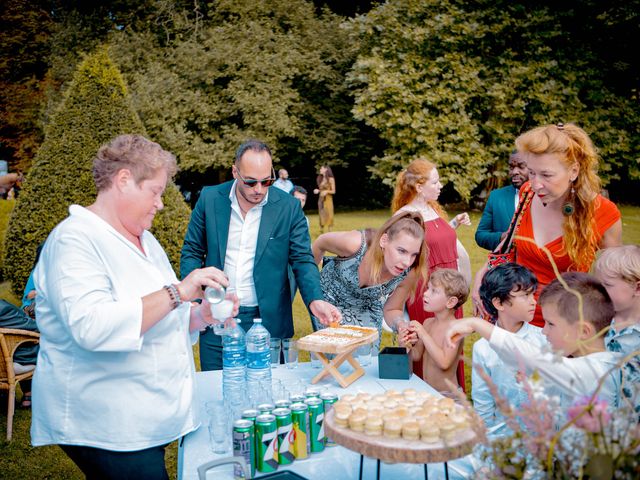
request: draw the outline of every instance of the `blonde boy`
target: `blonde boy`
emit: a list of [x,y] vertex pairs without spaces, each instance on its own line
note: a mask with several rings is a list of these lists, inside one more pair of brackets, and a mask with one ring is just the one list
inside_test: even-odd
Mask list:
[[[617,406],[621,372],[616,368],[620,355],[606,350],[603,337],[597,334],[609,326],[614,314],[613,305],[607,291],[596,278],[581,272],[563,273],[562,278],[568,289],[557,279],[545,287],[539,298],[545,322],[543,333],[556,354],[526,341],[514,334],[491,324],[480,318],[470,318],[459,320],[451,325],[447,335],[452,347],[457,345],[461,336],[476,332],[489,341],[490,345],[500,356],[504,362],[523,366],[528,373],[538,371],[544,381],[545,390],[550,394],[559,396],[561,408],[565,411],[577,397],[593,395],[599,383],[603,379],[602,387],[598,392],[598,396],[607,401],[611,407]],[[581,295],[583,316],[581,320],[577,294]]]
[[594,264],[594,272],[609,294],[613,303],[615,313],[615,317],[605,338],[605,343],[608,350],[621,353],[625,357],[629,357],[623,367],[624,376],[623,393],[626,397],[634,400],[636,410],[640,412],[640,245],[626,245],[617,247],[608,248],[603,251]]
[[426,319],[423,325],[414,320],[410,322],[408,334],[401,339],[402,344],[410,347],[410,354],[412,361],[422,361],[423,379],[433,387],[444,394],[450,393],[450,388],[444,379],[448,380],[453,384],[459,387],[456,375],[457,364],[463,347],[462,341],[450,346],[447,342],[446,333],[452,324],[458,321],[455,317],[454,311],[465,302],[469,294],[469,287],[463,275],[455,269],[439,269],[432,273],[429,279],[428,288],[423,295],[423,309],[434,314],[433,318]]

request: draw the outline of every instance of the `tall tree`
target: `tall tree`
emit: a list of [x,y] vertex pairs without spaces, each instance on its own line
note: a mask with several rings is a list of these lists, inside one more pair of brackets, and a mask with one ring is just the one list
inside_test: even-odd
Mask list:
[[632,168],[620,156],[634,156],[631,123],[625,122],[622,105],[630,106],[626,100],[612,94],[585,58],[579,58],[567,43],[566,34],[558,20],[547,8],[500,1],[466,3],[454,1],[390,0],[349,23],[354,40],[361,43],[361,52],[349,78],[356,97],[355,116],[377,129],[389,145],[383,157],[376,159],[373,171],[387,183],[392,184],[396,173],[414,157],[425,156],[440,165],[441,175],[452,184],[463,199],[468,200],[472,192],[495,168],[500,159],[506,159],[515,137],[524,130],[538,124],[573,121],[585,127],[603,149],[605,180],[616,174],[613,167]]
[[[103,48],[86,58],[79,66],[60,106],[45,129],[45,139],[37,154],[33,167],[29,173],[25,187],[17,202],[12,214],[6,241],[6,259],[4,263],[4,277],[11,280],[13,290],[19,295],[22,291],[32,266],[37,246],[44,241],[53,227],[67,216],[68,207],[72,204],[89,205],[94,199],[96,194],[92,174],[92,160],[100,146],[121,133],[145,133],[142,124],[131,106],[123,79]],[[167,252],[174,266],[178,265],[180,249],[189,217],[189,210],[174,184],[169,184],[164,199],[165,208],[157,216],[152,230]]]

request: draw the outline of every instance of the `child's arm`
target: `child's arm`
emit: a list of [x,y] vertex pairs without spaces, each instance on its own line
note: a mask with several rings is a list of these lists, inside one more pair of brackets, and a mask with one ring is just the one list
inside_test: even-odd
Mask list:
[[445,346],[443,347],[437,344],[431,336],[419,322],[412,320],[411,325],[418,336],[426,351],[440,369],[446,370],[452,366],[457,360],[459,342],[450,346],[445,340]]
[[584,395],[592,393],[600,378],[609,368],[600,359],[580,357],[574,358],[567,358],[551,351],[546,347],[542,347],[521,338],[480,318],[473,317],[460,320],[454,323],[447,332],[446,337],[449,342],[458,341],[461,337],[475,331],[489,341],[491,347],[505,363],[524,367],[528,373],[536,370],[543,377],[567,394],[572,395]]

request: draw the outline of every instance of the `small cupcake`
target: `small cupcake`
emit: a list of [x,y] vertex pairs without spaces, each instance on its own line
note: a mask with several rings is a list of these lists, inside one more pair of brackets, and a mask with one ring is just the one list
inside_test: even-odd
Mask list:
[[405,422],[402,427],[402,437],[407,440],[419,440],[419,432],[420,431],[418,423],[415,421],[411,421],[409,422]]
[[366,414],[359,412],[353,412],[349,417],[348,421],[350,429],[354,431],[360,432],[364,432],[364,425],[366,418]]
[[437,443],[440,439],[440,430],[437,426],[432,423],[425,422],[420,425],[420,434],[421,440],[425,443],[430,443],[428,444]]
[[370,436],[381,436],[383,431],[383,421],[381,417],[368,417],[365,423],[364,430],[365,433]]
[[401,433],[402,425],[398,417],[389,417],[384,420],[384,435],[389,438],[399,438]]

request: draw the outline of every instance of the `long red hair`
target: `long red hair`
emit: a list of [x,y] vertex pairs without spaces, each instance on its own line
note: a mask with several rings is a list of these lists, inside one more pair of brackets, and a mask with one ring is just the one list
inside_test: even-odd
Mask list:
[[[435,164],[425,159],[419,158],[412,161],[407,168],[398,174],[394,191],[391,208],[393,213],[413,201],[417,194],[416,186],[424,183],[428,180],[432,170],[436,168]],[[429,201],[428,203],[436,212],[441,217],[447,219],[447,215],[441,205],[436,201]]]

